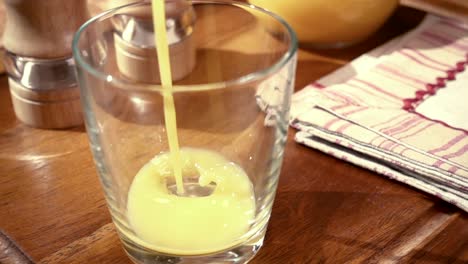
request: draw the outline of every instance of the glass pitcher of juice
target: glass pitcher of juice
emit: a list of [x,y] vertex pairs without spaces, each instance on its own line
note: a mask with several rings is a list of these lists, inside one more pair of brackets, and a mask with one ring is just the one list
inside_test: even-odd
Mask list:
[[350,45],[362,41],[376,31],[388,18],[393,12],[398,4],[398,0],[300,0],[294,1],[272,0],[249,0],[250,3],[267,9],[283,17],[295,30],[301,43],[310,44],[317,47],[340,47]]

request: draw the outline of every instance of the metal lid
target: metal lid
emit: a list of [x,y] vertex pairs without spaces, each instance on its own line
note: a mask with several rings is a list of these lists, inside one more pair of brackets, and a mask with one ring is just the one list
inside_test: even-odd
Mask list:
[[[153,23],[151,15],[147,16],[139,16],[128,14],[117,14],[113,19],[113,23],[117,34],[125,41],[134,46],[140,48],[155,48],[154,37],[154,32]],[[179,1],[180,3],[175,3],[178,1],[168,2],[167,10],[166,25],[169,45],[174,44],[179,42],[188,36],[192,33],[196,17],[192,6],[184,1]],[[175,6],[170,6],[172,2]]]
[[7,51],[4,52],[4,64],[10,78],[27,88],[41,90],[47,90],[59,88],[67,88],[76,87],[77,85],[74,67],[74,62],[73,58],[49,59],[41,59],[25,57],[22,57]]

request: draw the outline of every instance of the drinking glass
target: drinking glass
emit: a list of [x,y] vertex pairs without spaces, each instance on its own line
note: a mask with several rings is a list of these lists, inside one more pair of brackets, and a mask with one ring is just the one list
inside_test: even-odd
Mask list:
[[[141,2],[116,8],[92,18],[79,29],[73,41],[73,53],[76,65],[87,132],[95,163],[112,219],[127,254],[135,263],[246,263],[255,255],[262,245],[276,192],[288,127],[288,116],[295,75],[297,43],[293,30],[279,17],[263,9],[243,3],[198,0],[188,1],[170,1],[166,2],[166,26],[169,43],[173,84],[172,91],[177,119],[178,140],[182,151],[194,150],[193,160],[206,154],[225,161],[224,167],[234,168],[247,177],[253,203],[250,219],[245,229],[227,243],[206,247],[204,242],[218,239],[228,233],[230,228],[217,230],[218,223],[212,219],[230,220],[209,209],[193,213],[187,220],[179,217],[191,209],[174,202],[175,215],[148,206],[145,219],[131,218],[131,194],[136,175],[159,161],[169,149],[164,110],[165,88],[160,86],[150,3]],[[197,181],[201,175],[184,176],[184,185],[191,195],[182,196],[174,191],[174,179],[171,166],[167,177],[160,181],[165,197],[196,203],[210,198],[224,183],[214,181],[205,187]],[[177,242],[185,241],[187,248],[178,248],[148,239],[149,235],[164,240],[164,235]],[[177,228],[166,228],[164,232],[152,230],[152,224],[169,226],[177,224]],[[144,228],[135,226],[135,221],[147,221],[150,225]],[[227,183],[227,188],[238,188],[241,182],[234,181]],[[184,160],[188,165],[198,170],[196,162]]]

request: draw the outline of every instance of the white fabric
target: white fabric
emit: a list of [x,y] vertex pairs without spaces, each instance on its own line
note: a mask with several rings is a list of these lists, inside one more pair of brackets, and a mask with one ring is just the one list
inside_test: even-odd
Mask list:
[[454,127],[462,128],[468,131],[468,71],[465,71],[457,76],[457,81],[449,82],[445,88],[441,89],[437,92],[437,96],[430,97],[421,103],[416,109],[416,111],[432,119],[441,120]]
[[308,86],[293,95],[291,114],[291,125],[299,130],[295,137],[296,141],[329,154],[417,188],[434,195],[468,211],[468,138],[467,125],[468,111],[466,102],[468,87],[467,71],[463,72],[468,63],[468,26],[452,20],[429,15],[421,25],[411,32],[361,56],[346,66]]

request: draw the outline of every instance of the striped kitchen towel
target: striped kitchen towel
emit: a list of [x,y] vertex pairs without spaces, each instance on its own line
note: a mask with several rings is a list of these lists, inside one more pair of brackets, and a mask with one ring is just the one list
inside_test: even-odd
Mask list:
[[291,125],[299,130],[295,137],[296,141],[329,154],[425,191],[468,211],[468,71],[464,70],[468,62],[468,25],[449,19],[428,15],[420,26],[411,32],[369,53],[362,56],[343,68],[294,94],[291,109]]

